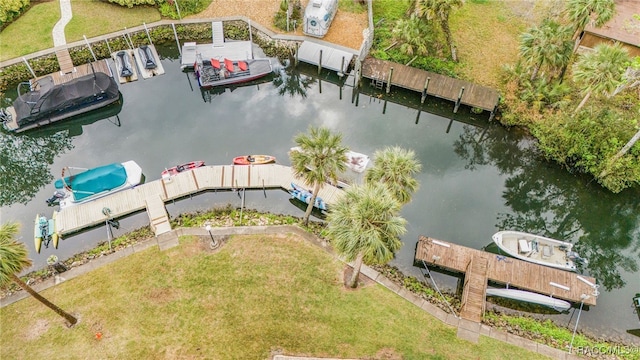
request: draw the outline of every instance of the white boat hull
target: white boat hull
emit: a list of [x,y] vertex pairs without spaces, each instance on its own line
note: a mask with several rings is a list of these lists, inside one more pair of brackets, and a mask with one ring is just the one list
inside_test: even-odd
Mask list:
[[81,203],[87,202],[124,190],[135,187],[141,183],[143,174],[140,166],[134,161],[127,161],[122,163],[127,175],[127,179],[125,183],[118,187],[108,191],[104,191],[83,199],[79,201],[75,201],[72,193],[70,190],[64,189],[65,194],[64,198],[60,200],[59,205],[61,209]]
[[558,311],[565,311],[571,308],[571,304],[566,301],[537,293],[513,289],[499,289],[489,288],[485,291],[487,296],[494,296],[531,303],[552,308]]
[[525,261],[569,271],[577,271],[576,266],[573,260],[569,257],[572,247],[571,243],[522,232],[514,231],[501,231],[496,233],[492,237],[493,240],[500,249],[510,256]]

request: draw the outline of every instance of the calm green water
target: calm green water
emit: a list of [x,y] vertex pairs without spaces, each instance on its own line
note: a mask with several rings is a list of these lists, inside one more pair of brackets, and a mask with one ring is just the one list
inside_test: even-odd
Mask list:
[[[192,76],[180,70],[176,49],[161,49],[166,75],[119,86],[124,100],[122,106],[107,109],[101,115],[22,135],[0,133],[1,154],[0,222],[16,220],[23,224],[22,239],[31,250],[36,267],[43,267],[48,255],[55,254],[63,259],[107,239],[106,229],[101,227],[63,240],[58,250],[51,247],[37,254],[33,252],[32,225],[36,212],[51,216],[52,210],[44,202],[53,192],[52,182],[65,166],[90,167],[133,159],[141,165],[148,180],[156,180],[164,168],[192,160],[205,160],[207,164],[229,164],[234,156],[255,153],[275,155],[281,164],[289,164],[287,153],[297,133],[306,131],[310,125],[327,127],[344,135],[344,143],[355,151],[372,155],[376,149],[397,145],[414,150],[423,164],[423,172],[417,176],[422,187],[402,212],[409,223],[403,246],[393,263],[405,272],[420,276],[420,272],[412,264],[418,235],[424,235],[477,248],[490,244],[493,232],[504,229],[516,229],[574,242],[578,252],[590,261],[584,273],[595,277],[601,285],[597,306],[582,314],[579,328],[636,342],[638,338],[627,334],[627,330],[640,328],[640,322],[631,307],[631,297],[640,290],[638,259],[640,251],[640,191],[629,191],[616,195],[609,194],[585,178],[574,176],[540,159],[530,145],[532,141],[515,130],[507,130],[494,123],[487,123],[488,113],[474,115],[462,106],[458,114],[451,114],[453,104],[432,99],[419,110],[419,94],[398,92],[389,97],[361,94],[354,96],[351,77],[339,87],[340,79],[335,74],[323,73],[318,80],[315,67],[303,66],[298,71],[287,69],[261,83],[226,90],[216,94],[202,94]],[[247,192],[246,206],[266,211],[303,215],[284,191]],[[240,206],[240,199],[234,193],[208,193],[167,205],[171,215],[230,203]],[[138,214],[122,220],[116,235],[148,224],[147,214]],[[445,276],[435,276],[442,285],[455,287],[455,281]],[[570,320],[568,315],[549,316],[565,324]]]

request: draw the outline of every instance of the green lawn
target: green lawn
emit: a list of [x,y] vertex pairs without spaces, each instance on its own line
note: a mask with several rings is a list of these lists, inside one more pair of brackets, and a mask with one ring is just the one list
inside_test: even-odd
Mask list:
[[[65,36],[68,43],[82,40],[84,35],[89,38],[140,25],[161,20],[160,14],[155,8],[147,7],[137,7],[130,9],[98,0],[72,0],[71,4],[73,16],[65,28]],[[0,61],[4,61],[53,47],[52,32],[54,26],[60,18],[60,7],[58,1],[35,3],[30,10],[0,33]]]
[[60,9],[59,2],[55,1],[34,4],[30,10],[6,28],[0,32],[0,61],[8,60],[53,47],[52,31],[55,24],[60,19]]
[[[159,359],[193,358],[222,359],[264,359],[275,353],[294,354],[321,357],[429,359],[467,359],[473,354],[473,359],[539,359],[540,355],[485,337],[477,345],[457,339],[455,330],[381,286],[373,283],[357,290],[346,290],[342,284],[342,264],[319,248],[293,235],[233,237],[215,253],[208,250],[208,241],[194,238],[181,238],[181,246],[162,252],[155,247],[128,257],[42,292],[45,296],[66,310],[79,315],[80,321],[74,328],[66,328],[59,316],[30,297],[0,309],[0,346],[3,358],[41,359],[59,357],[62,353],[66,359],[112,358]],[[102,339],[96,339],[96,332],[102,332]]]

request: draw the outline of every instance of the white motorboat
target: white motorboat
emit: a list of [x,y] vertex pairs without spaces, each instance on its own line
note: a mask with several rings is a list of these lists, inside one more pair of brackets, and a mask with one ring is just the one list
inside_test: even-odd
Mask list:
[[576,271],[576,262],[586,263],[586,260],[580,257],[576,252],[572,251],[573,245],[570,243],[541,236],[517,231],[499,231],[492,236],[493,240],[500,249],[510,256],[516,258],[526,261],[569,271]]
[[508,289],[487,288],[486,292],[486,296],[492,296],[506,298],[530,303],[548,307],[560,312],[566,311],[571,308],[571,304],[569,302],[549,296],[527,291],[512,289]]
[[90,169],[80,169],[84,171],[74,174],[72,173],[65,177],[65,169],[71,171],[71,167],[63,169],[63,176],[54,183],[56,190],[53,196],[46,201],[50,206],[59,205],[61,209],[76,204],[86,202],[120,191],[132,188],[141,183],[143,176],[141,167],[134,161],[128,161],[121,163],[115,163]]

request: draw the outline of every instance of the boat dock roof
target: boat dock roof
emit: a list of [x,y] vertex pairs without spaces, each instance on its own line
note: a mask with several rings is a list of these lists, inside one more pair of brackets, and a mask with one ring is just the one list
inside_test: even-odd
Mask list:
[[298,60],[315,65],[321,65],[321,67],[338,72],[344,72],[348,67],[354,55],[353,50],[349,51],[341,47],[327,43],[323,43],[319,41],[304,40],[298,49]]

